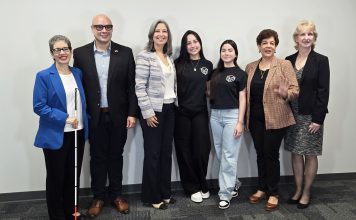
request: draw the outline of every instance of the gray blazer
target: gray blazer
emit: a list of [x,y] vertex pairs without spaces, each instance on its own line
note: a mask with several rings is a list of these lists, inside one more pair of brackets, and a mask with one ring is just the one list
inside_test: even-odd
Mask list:
[[[165,87],[165,78],[158,59],[157,55],[153,52],[148,51],[144,50],[139,53],[136,58],[136,63],[135,90],[141,112],[144,119],[150,118],[155,115],[154,111],[161,112],[163,106]],[[174,64],[173,60],[170,56],[169,58],[173,66],[174,72],[175,72]],[[175,79],[175,94],[177,90],[176,76]]]

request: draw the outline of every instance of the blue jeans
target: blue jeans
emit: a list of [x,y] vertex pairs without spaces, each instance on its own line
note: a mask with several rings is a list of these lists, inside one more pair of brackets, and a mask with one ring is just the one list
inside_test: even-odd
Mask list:
[[236,183],[239,187],[241,184],[237,175],[237,162],[242,141],[242,135],[238,138],[234,138],[234,130],[238,122],[239,109],[212,109],[211,114],[210,120],[212,131],[214,144],[217,157],[220,164],[218,182],[219,180],[219,193],[218,193],[220,200],[225,200],[230,201],[232,197],[231,194]]

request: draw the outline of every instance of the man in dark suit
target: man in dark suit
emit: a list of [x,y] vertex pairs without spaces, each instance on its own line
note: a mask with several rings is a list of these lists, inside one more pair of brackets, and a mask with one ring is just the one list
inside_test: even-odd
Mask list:
[[123,150],[127,137],[127,129],[135,126],[138,107],[135,92],[135,64],[132,51],[130,48],[117,44],[111,41],[113,26],[109,17],[100,13],[93,18],[91,28],[95,38],[94,42],[88,44],[74,50],[74,66],[82,70],[83,74],[83,83],[87,101],[87,111],[89,119],[89,131],[90,153],[91,187],[94,198],[88,212],[91,217],[95,217],[99,215],[104,205],[104,201],[106,196],[106,183],[108,177],[109,183],[108,191],[110,199],[119,212],[127,214],[129,210],[127,201],[121,197],[122,189]]

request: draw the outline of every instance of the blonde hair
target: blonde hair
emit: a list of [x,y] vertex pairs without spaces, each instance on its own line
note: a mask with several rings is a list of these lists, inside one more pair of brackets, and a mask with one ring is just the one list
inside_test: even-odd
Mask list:
[[298,44],[296,40],[297,37],[299,33],[305,29],[307,29],[313,32],[314,36],[314,41],[312,45],[312,49],[316,48],[315,47],[315,43],[317,39],[318,33],[317,33],[315,24],[312,21],[308,20],[303,20],[299,22],[293,34],[293,39],[295,43],[295,49],[298,50]]

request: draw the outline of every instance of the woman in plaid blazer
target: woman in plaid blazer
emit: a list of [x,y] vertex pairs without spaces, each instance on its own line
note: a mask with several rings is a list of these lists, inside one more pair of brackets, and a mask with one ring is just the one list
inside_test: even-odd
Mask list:
[[260,32],[256,39],[259,51],[263,57],[247,65],[246,70],[248,75],[247,84],[247,126],[251,133],[257,155],[258,177],[258,183],[257,192],[249,197],[250,203],[256,203],[265,197],[269,198],[264,208],[269,211],[274,210],[278,207],[278,184],[280,176],[279,148],[288,126],[296,124],[289,104],[290,100],[297,98],[299,91],[298,83],[291,62],[277,58],[274,54],[279,41],[277,32],[270,29],[265,29]]

